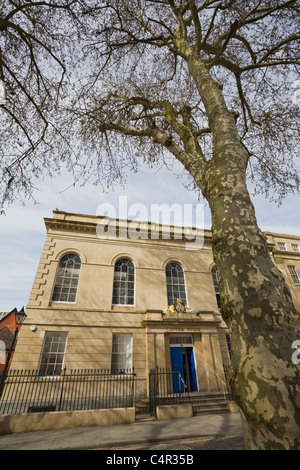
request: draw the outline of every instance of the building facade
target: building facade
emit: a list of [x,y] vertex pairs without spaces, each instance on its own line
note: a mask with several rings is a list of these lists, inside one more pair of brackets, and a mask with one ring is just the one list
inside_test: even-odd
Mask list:
[[[230,345],[226,327],[220,316],[217,272],[214,266],[211,247],[211,233],[205,230],[203,247],[196,249],[187,249],[185,237],[179,237],[175,228],[168,235],[162,225],[158,228],[156,237],[149,237],[149,224],[140,225],[134,236],[128,237],[129,221],[112,221],[106,232],[99,228],[100,217],[53,211],[53,218],[45,218],[47,236],[26,310],[27,318],[20,333],[12,368],[17,369],[37,369],[40,376],[47,376],[63,367],[70,369],[107,369],[124,373],[134,367],[137,379],[136,392],[138,396],[147,396],[149,388],[149,372],[157,367],[180,371],[186,389],[193,391],[219,391],[224,389],[224,366],[230,365]],[[290,287],[296,306],[300,311],[300,237],[295,237],[265,233],[274,261],[284,275]],[[173,392],[182,391],[177,383]]]

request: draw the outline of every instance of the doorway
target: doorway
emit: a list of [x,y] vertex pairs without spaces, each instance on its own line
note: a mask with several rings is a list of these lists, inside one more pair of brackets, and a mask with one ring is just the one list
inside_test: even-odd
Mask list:
[[171,356],[171,367],[173,374],[172,373],[173,387],[173,393],[182,393],[187,392],[198,391],[195,364],[193,346],[171,346],[170,350]]

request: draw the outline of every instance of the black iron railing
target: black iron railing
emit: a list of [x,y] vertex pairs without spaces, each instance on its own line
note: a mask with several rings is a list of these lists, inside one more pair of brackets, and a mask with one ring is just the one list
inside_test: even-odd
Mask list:
[[223,365],[223,369],[226,382],[227,382],[227,379],[229,371],[231,366],[229,365]]
[[5,380],[0,401],[0,414],[12,414],[47,411],[66,411],[100,409],[130,407],[134,406],[135,382],[134,370],[115,371],[104,369],[92,370],[88,369],[80,370],[69,370],[65,369],[61,371],[55,371],[50,375],[43,377],[39,376],[37,370],[13,370],[8,373]]
[[[190,397],[196,400],[198,392],[192,392],[190,393],[188,385],[184,380],[183,375],[178,371],[173,371],[170,369],[165,369],[157,368],[150,371],[149,382],[149,410],[151,415],[156,416],[156,407],[162,405],[182,404],[190,402]],[[227,376],[230,366],[223,366],[225,381],[219,379],[223,385],[224,401],[228,400],[230,397],[226,384]],[[201,397],[202,394],[200,392],[197,401],[207,401]]]
[[189,398],[189,391],[187,386],[181,373],[177,371],[173,371],[170,369],[164,369],[158,368],[150,371],[149,382],[149,400],[150,414],[156,416],[156,407],[161,405],[180,404],[184,402],[185,398]]

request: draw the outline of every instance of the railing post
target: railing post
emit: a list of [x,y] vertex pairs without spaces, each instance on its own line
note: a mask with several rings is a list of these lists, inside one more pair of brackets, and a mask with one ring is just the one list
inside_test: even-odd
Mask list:
[[136,379],[134,369],[133,367],[132,372],[132,406],[134,406],[136,397]]
[[156,383],[158,372],[158,368],[155,372],[155,368],[150,370],[149,381],[149,401],[150,413],[151,415],[156,417],[156,392],[157,394],[156,387]]
[[61,411],[62,401],[62,399],[64,391],[64,385],[66,372],[66,368],[65,367],[61,374],[62,381],[61,386],[61,390],[59,402],[58,407],[58,411]]

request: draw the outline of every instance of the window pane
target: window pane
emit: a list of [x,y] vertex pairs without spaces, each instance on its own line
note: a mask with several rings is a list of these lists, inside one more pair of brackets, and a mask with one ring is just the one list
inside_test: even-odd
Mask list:
[[81,261],[78,255],[74,254],[68,254],[63,256],[59,264],[56,277],[55,284],[52,297],[52,301],[69,302],[75,302],[78,284],[80,269],[81,265]]
[[134,305],[134,266],[131,260],[126,258],[122,258],[117,261],[115,265],[114,276],[113,293],[113,297],[112,301],[113,305]]
[[66,344],[67,334],[66,332],[46,332],[44,342],[43,349],[41,355],[39,370],[38,375],[42,376],[53,375],[54,372],[60,373],[62,366],[64,358]]
[[111,368],[113,372],[120,371],[127,369],[132,369],[132,334],[113,334],[112,342],[112,351]]
[[185,305],[186,303],[186,295],[185,286],[184,273],[182,267],[178,263],[172,262],[166,266],[167,297],[168,295],[168,305],[170,305],[177,301],[177,298],[180,298]]
[[286,247],[285,243],[279,242],[278,243],[279,249],[282,251],[286,251]]
[[296,269],[295,266],[288,266],[292,279],[295,285],[296,283],[296,285],[300,284],[300,278]]

